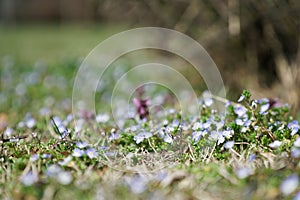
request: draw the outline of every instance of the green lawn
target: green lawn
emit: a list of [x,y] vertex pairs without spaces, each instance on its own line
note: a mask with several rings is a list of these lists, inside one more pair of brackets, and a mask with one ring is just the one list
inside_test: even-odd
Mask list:
[[66,25],[62,24],[58,25],[41,25],[32,25],[0,26],[0,58],[4,55],[10,55],[23,62],[31,63],[38,60],[43,60],[49,63],[55,63],[60,62],[61,59],[66,58],[73,58],[79,56],[85,56],[97,45],[102,41],[113,34],[126,29],[125,26],[91,25],[82,26],[78,25]]

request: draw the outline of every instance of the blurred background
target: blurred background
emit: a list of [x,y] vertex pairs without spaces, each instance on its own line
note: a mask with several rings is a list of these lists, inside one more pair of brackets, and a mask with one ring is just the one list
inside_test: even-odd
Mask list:
[[[229,99],[236,100],[243,89],[249,89],[253,94],[255,98],[267,97],[272,98],[277,98],[294,106],[294,114],[300,106],[300,38],[300,5],[299,0],[268,0],[264,1],[246,0],[228,0],[224,1],[214,0],[208,1],[193,0],[189,1],[185,0],[133,0],[127,1],[119,0],[0,0],[0,58],[3,66],[12,61],[24,66],[32,64],[36,66],[42,63],[55,67],[58,63],[65,62],[78,67],[77,58],[83,58],[100,42],[111,35],[130,28],[148,26],[158,26],[177,30],[186,34],[198,41],[208,52],[218,67],[223,77]],[[6,83],[7,78],[2,69],[2,90]],[[195,86],[202,83],[194,82]]]

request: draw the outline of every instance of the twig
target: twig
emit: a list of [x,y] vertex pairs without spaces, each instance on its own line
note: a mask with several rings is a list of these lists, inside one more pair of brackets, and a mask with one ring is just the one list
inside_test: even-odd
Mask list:
[[208,164],[208,163],[211,158],[216,146],[216,143],[215,143],[212,150],[211,151],[211,152],[208,158],[207,159],[206,164]]
[[20,140],[23,139],[27,138],[29,136],[18,136],[20,137],[6,138],[4,139],[3,137],[0,141],[4,142],[2,143],[9,142],[15,142]]

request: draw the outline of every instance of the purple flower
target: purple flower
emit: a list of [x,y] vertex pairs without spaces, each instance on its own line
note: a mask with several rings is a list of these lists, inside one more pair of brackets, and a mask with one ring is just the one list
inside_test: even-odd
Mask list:
[[79,118],[81,118],[85,120],[93,119],[94,118],[94,114],[93,111],[84,110],[80,110],[77,114]]
[[149,109],[148,107],[150,106],[150,102],[149,98],[144,99],[134,98],[133,101],[134,105],[136,106],[137,112],[140,118],[140,119],[144,119],[148,117],[149,115]]
[[293,174],[287,177],[287,178],[283,180],[280,186],[280,190],[283,194],[284,195],[286,196],[290,194],[297,188],[299,183],[299,179],[297,175],[295,174]]

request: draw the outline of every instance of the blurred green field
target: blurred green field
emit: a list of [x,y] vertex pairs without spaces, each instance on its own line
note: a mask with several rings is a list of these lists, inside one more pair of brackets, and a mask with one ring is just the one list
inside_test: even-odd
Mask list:
[[38,60],[42,60],[50,64],[57,63],[62,59],[67,58],[74,58],[80,56],[85,56],[97,45],[102,41],[113,34],[126,29],[125,26],[117,25],[88,25],[84,26],[76,25],[53,24],[47,25],[39,24],[27,24],[29,25],[4,26],[0,26],[0,57],[7,55],[11,55],[15,59],[23,63],[32,63]]

